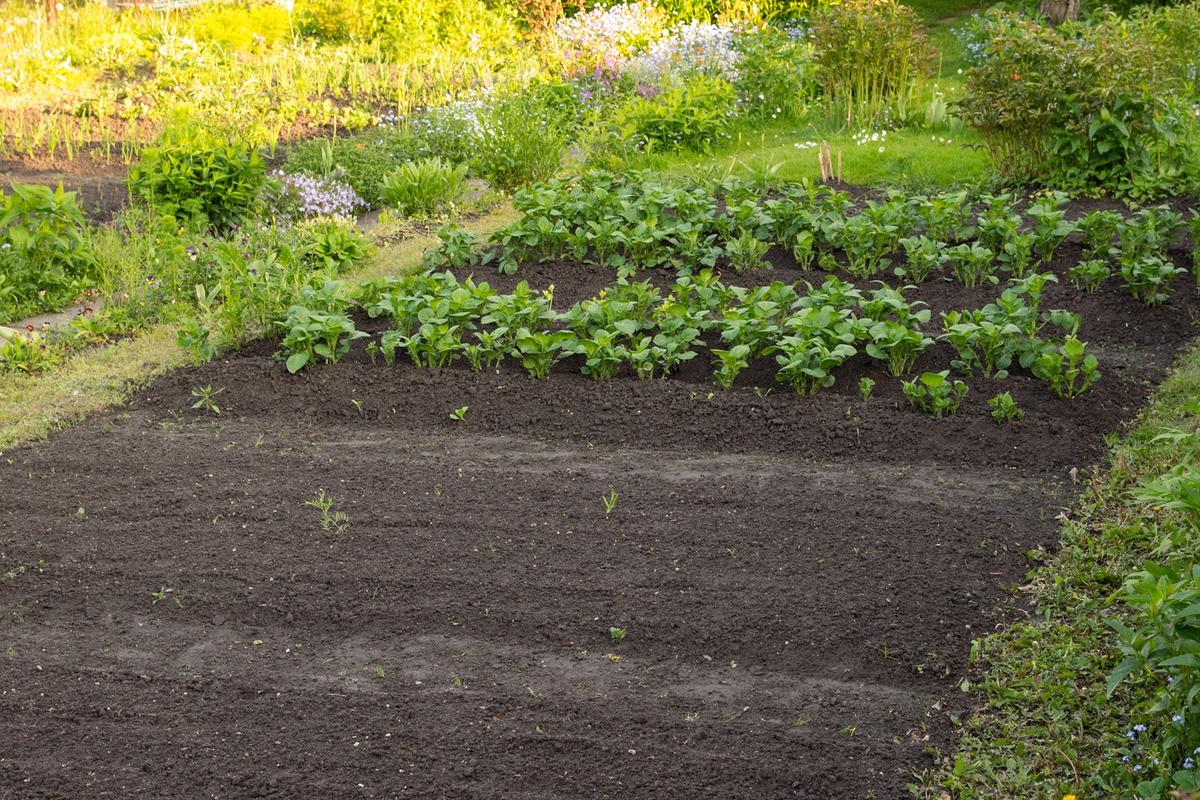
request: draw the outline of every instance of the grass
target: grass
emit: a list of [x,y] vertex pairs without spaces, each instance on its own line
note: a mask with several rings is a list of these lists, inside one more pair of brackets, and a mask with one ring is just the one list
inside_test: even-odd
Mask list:
[[[820,179],[817,149],[806,145],[811,142],[828,141],[836,158],[841,153],[843,181],[856,185],[897,187],[920,191],[936,191],[962,185],[983,183],[990,179],[991,172],[986,154],[971,147],[979,142],[978,135],[968,130],[934,132],[908,128],[889,132],[881,154],[879,143],[860,145],[853,143],[854,131],[832,131],[820,124],[798,128],[780,126],[753,132],[749,130],[740,132],[733,143],[706,156],[687,153],[647,155],[633,160],[631,167],[653,169],[676,177],[733,174],[751,178],[773,170],[773,177],[779,180]],[[936,142],[937,137],[950,140],[950,144]]]
[[[17,373],[0,374],[0,451],[43,438],[52,432],[69,426],[90,414],[124,403],[136,391],[159,375],[189,363],[189,354],[177,344],[178,326],[171,324],[160,324],[148,328],[132,338],[74,355],[54,371],[32,375]],[[423,251],[437,240],[435,234],[428,233],[379,248],[373,258],[349,275],[348,279],[358,281],[415,270],[420,267]],[[463,227],[482,235],[515,219],[516,213],[509,204],[503,204],[487,215],[462,223]]]
[[[1171,441],[1154,440],[1166,428],[1191,432],[1200,427],[1200,346],[1183,355],[1174,372],[1159,388],[1151,405],[1118,441],[1114,436],[1107,463],[1087,480],[1085,492],[1063,525],[1061,549],[1035,570],[1027,590],[1038,611],[1032,618],[978,642],[973,651],[985,667],[981,682],[973,690],[982,707],[966,724],[956,753],[946,759],[942,773],[921,790],[924,797],[1033,799],[1132,797],[1133,776],[1119,756],[1129,743],[1124,733],[1137,723],[1148,724],[1152,736],[1166,724],[1162,715],[1146,715],[1160,678],[1143,674],[1123,683],[1111,700],[1106,694],[1106,678],[1121,658],[1117,638],[1105,619],[1123,614],[1113,598],[1127,576],[1139,568],[1170,530],[1186,524],[1182,517],[1150,511],[1134,502],[1128,491],[1195,456]],[[1149,763],[1143,777],[1155,776]],[[1158,553],[1157,560],[1168,560],[1171,554]]]

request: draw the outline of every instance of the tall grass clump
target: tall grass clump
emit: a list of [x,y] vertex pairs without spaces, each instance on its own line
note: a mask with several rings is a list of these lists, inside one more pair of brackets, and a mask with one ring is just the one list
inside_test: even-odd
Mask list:
[[894,0],[849,0],[843,3],[823,7],[813,14],[813,36],[818,81],[823,91],[830,114],[848,124],[867,124],[884,119],[905,120],[915,111],[916,100],[923,82],[933,74],[936,52],[924,33],[920,17],[913,9]]

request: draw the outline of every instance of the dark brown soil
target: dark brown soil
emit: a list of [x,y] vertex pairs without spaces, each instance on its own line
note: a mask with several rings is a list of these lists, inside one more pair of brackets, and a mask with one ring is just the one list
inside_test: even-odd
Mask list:
[[[1073,475],[1102,456],[1104,435],[1128,421],[1195,329],[1196,292],[1182,279],[1170,304],[1146,309],[1115,284],[1087,297],[1059,284],[1045,303],[1084,312],[1083,338],[1100,354],[1104,380],[1079,402],[1058,400],[1028,374],[994,382],[975,379],[961,413],[938,421],[905,409],[897,382],[862,360],[846,366],[833,389],[803,400],[776,386],[765,363],[732,392],[713,391],[702,362],[672,381],[594,383],[564,365],[547,381],[531,381],[510,364],[490,373],[371,365],[361,350],[342,363],[289,376],[264,342],[215,363],[165,376],[123,408],[0,459],[0,568],[0,733],[0,798],[189,797],[240,798],[902,798],[907,784],[952,742],[970,643],[1020,607],[1013,598],[1032,549],[1052,546]],[[530,269],[518,277],[556,285],[560,305],[594,293],[609,276],[561,264]],[[919,292],[935,308],[979,305],[993,294],[935,282]],[[985,415],[988,396],[1010,389],[1028,415],[1022,423],[999,428]],[[310,499],[324,488],[349,520],[344,532],[323,531]],[[219,389],[220,416],[192,409],[194,387]],[[864,403],[856,394],[857,375],[876,378],[876,396]],[[943,368],[950,354],[937,347],[919,368]],[[783,262],[759,279],[799,277]],[[466,404],[466,420],[453,423],[448,413]],[[611,515],[600,498],[618,493]]]
[[54,189],[61,184],[66,191],[76,192],[79,204],[88,217],[97,222],[108,222],[128,203],[129,195],[126,180],[128,167],[117,158],[110,163],[86,158],[71,160],[0,160],[0,187],[5,188],[14,183],[44,185]]

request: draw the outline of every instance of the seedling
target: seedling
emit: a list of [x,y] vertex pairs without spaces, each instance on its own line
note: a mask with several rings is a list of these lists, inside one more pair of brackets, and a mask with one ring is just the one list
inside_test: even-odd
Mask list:
[[152,605],[157,605],[160,601],[164,601],[169,597],[175,602],[176,606],[182,608],[182,604],[178,596],[175,595],[174,589],[164,586],[152,593],[151,594],[154,599]]
[[191,391],[192,397],[197,399],[190,407],[195,410],[204,410],[210,412],[215,415],[220,415],[221,411],[220,407],[215,403],[214,399],[224,391],[224,388],[214,390],[211,385],[203,387],[195,388]]
[[606,516],[609,516],[613,512],[617,505],[618,499],[618,495],[614,488],[610,488],[609,494],[602,496],[602,501],[604,505]]
[[318,510],[321,515],[320,524],[323,531],[341,533],[348,529],[348,514],[334,509],[334,499],[326,493],[326,489],[320,488],[313,498],[306,500],[304,505]]
[[859,379],[858,388],[864,402],[868,401],[872,394],[875,382],[871,377],[863,377]]
[[449,414],[449,418],[454,421],[459,422],[465,421],[465,417],[469,409],[468,404],[457,408]]
[[615,643],[623,641],[627,635],[627,629],[620,627],[610,627],[608,631],[609,637]]
[[1019,408],[1011,393],[1005,392],[996,395],[987,401],[988,405],[991,409],[991,417],[996,424],[1003,424],[1022,420],[1024,416],[1023,410]]

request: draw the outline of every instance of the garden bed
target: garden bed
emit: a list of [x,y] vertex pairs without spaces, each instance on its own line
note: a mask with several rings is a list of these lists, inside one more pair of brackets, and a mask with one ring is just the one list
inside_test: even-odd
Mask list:
[[[1042,306],[1082,312],[1080,336],[1099,357],[1103,378],[1081,400],[1061,400],[1021,370],[1005,381],[969,379],[971,391],[957,415],[937,420],[907,408],[896,380],[859,355],[839,369],[834,387],[798,398],[763,364],[751,364],[730,393],[713,389],[703,355],[669,380],[593,382],[565,360],[548,380],[530,381],[516,364],[485,372],[373,364],[361,347],[340,363],[289,376],[268,342],[159,379],[123,409],[105,413],[44,443],[10,451],[0,465],[0,628],[6,676],[0,695],[0,782],[28,798],[141,793],[294,798],[344,796],[612,797],[894,797],[952,741],[970,643],[1022,609],[1013,592],[1029,569],[1028,550],[1053,547],[1073,479],[1103,455],[1104,437],[1131,417],[1195,330],[1196,292],[1180,277],[1167,304],[1147,308],[1113,282],[1084,295],[1064,279],[1049,288]],[[519,279],[554,287],[557,307],[588,297],[611,282],[611,273],[569,263],[528,267],[512,278],[478,273],[503,290]],[[910,294],[935,310],[978,306],[999,293],[935,280]],[[986,398],[1007,389],[1026,411],[1025,421],[997,427],[987,415]],[[773,254],[774,270],[727,277],[738,284],[820,278]],[[344,532],[324,531],[311,501],[322,489],[349,518]],[[923,354],[915,369],[942,369],[952,355],[940,343]],[[208,386],[221,413],[193,409],[195,389]],[[864,403],[855,388],[857,376],[873,376],[877,391]],[[1062,245],[1053,271],[1077,260],[1077,244]]]

